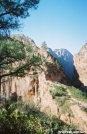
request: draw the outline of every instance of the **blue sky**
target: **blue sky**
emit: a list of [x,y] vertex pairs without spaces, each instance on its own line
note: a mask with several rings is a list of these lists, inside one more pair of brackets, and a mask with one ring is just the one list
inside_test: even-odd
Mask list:
[[[73,54],[74,54],[78,53],[81,48],[87,41],[87,0],[40,0],[37,10],[34,10],[30,11],[30,17],[26,19],[23,21],[24,25],[24,29],[23,27],[20,33],[24,34],[29,37],[33,39],[35,42],[35,43],[39,45],[44,41],[47,43],[47,46],[53,49],[59,49],[63,48],[68,50]],[[16,34],[20,32],[15,32]]]

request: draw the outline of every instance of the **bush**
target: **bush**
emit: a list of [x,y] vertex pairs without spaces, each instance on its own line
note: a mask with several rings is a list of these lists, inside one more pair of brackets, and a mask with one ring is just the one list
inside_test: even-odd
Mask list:
[[87,107],[81,107],[81,111],[82,110],[87,113]]
[[66,101],[66,104],[65,102],[63,106],[62,104],[61,111],[63,113],[70,113],[68,114],[73,115],[71,110],[70,107],[70,103]]
[[30,114],[30,115],[25,114],[27,113],[21,112],[17,109],[16,108],[14,104],[12,104],[6,109],[4,109],[0,110],[0,133],[7,134],[7,132],[10,134],[30,134],[28,133],[36,134],[34,133],[38,134],[42,134],[42,129],[40,121],[40,118],[38,117],[34,117],[34,116]]
[[72,86],[73,87],[69,86],[68,88],[74,98],[75,98],[82,101],[87,102],[87,93],[80,90]]
[[51,90],[50,91],[51,95],[54,96],[66,96],[67,95],[67,91],[62,87],[61,87],[54,85],[53,89]]
[[[29,112],[29,110],[25,113],[26,112],[22,111],[26,105],[24,107],[23,104],[12,103],[11,105],[6,106],[6,108],[5,109],[1,109],[0,112],[0,134],[56,134],[59,132],[57,131],[68,130],[66,131],[73,129],[71,126],[66,124],[55,116],[49,116],[43,113],[38,110],[35,110],[35,109],[33,106]],[[20,106],[21,108],[23,105],[23,109],[20,110]],[[33,107],[34,108],[34,112],[31,113],[31,111],[33,111]],[[28,104],[27,105],[28,107]]]
[[66,99],[65,97],[59,97],[61,98],[57,97],[56,98],[55,100],[59,107],[60,106],[61,106],[65,103]]

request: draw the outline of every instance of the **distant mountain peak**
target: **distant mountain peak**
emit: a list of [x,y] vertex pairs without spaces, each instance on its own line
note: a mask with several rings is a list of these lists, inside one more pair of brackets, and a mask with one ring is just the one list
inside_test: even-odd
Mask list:
[[48,48],[48,50],[52,56],[56,58],[60,63],[64,69],[67,75],[70,79],[72,79],[74,66],[73,63],[74,65],[73,59],[73,55],[66,49],[61,48],[63,49],[57,49],[53,50],[50,48]]

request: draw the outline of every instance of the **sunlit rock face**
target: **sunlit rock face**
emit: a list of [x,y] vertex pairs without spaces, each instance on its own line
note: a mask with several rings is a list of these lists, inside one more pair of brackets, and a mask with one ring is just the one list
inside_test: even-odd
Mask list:
[[76,80],[75,81],[77,82],[78,85],[78,79],[80,82],[79,86],[81,86],[81,88],[87,91],[87,42],[81,49],[79,52],[80,53],[77,53],[74,57],[74,65],[75,67],[74,76],[77,76],[72,78]]
[[[41,79],[40,81],[39,77],[41,74],[42,73],[38,74],[38,73],[40,69],[40,67],[37,71],[37,79],[36,76],[32,75],[31,77],[31,75],[27,75],[23,78],[16,77],[12,77],[8,79],[6,77],[6,82],[5,82],[0,86],[2,86],[1,91],[2,89],[2,94],[7,100],[12,94],[12,96],[17,95],[19,99],[24,100],[29,99],[33,100],[34,98],[35,93],[39,87],[37,84],[38,78],[39,80],[39,84],[41,83]],[[22,35],[15,35],[11,36],[18,40],[22,41],[24,44],[29,46],[32,47],[34,54],[38,55],[39,53],[41,56],[43,61],[44,58],[45,60],[44,64],[43,62],[41,66],[42,67],[44,71],[44,75],[45,75],[47,81],[57,82],[60,81],[64,83],[65,84],[71,83],[70,82],[65,73],[61,65],[58,62],[58,67],[55,65],[54,60],[54,56],[52,56],[50,52],[47,51],[49,50],[42,48],[38,48],[33,40],[28,37],[24,36],[26,35],[20,34]],[[28,74],[32,74],[34,73],[30,71],[29,73],[28,71]],[[20,63],[14,63],[15,66]],[[32,56],[31,54],[30,56]],[[49,64],[46,64],[47,63]]]
[[53,50],[49,48],[48,49],[48,50],[52,56],[54,56],[60,63],[64,69],[64,70],[69,78],[72,79],[73,71],[74,67],[73,56],[68,50],[64,49],[57,49]]

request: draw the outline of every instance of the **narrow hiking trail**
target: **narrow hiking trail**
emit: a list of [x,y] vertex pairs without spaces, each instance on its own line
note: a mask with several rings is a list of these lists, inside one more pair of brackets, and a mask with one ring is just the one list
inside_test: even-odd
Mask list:
[[63,87],[67,92],[67,96],[69,96],[68,102],[70,103],[70,108],[73,116],[71,118],[71,123],[75,124],[79,129],[80,130],[85,132],[85,134],[87,134],[87,111],[83,109],[87,109],[87,103],[83,101],[78,100],[72,96],[71,92],[70,91],[67,86],[59,83],[57,84],[59,87]]
[[84,107],[87,108],[87,103],[86,103],[82,101],[80,101],[72,97],[72,95],[68,89],[67,90],[68,94],[70,97],[70,98],[72,101],[77,103],[80,107]]
[[72,97],[72,96],[69,90],[68,89],[67,87],[66,91],[67,89],[68,94],[70,97],[70,102],[73,104],[70,106],[70,110],[71,109],[74,116],[73,124],[74,122],[77,126],[78,124],[78,127],[84,131],[85,131],[86,134],[87,134],[87,112],[86,112],[83,110],[81,109],[84,108],[86,109],[87,107],[87,103],[80,101]]

